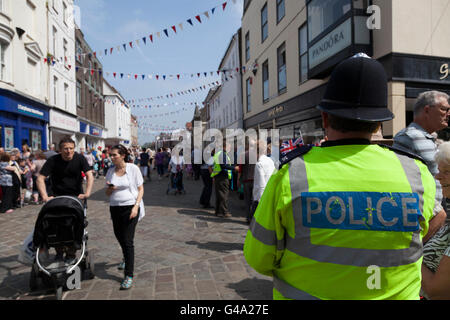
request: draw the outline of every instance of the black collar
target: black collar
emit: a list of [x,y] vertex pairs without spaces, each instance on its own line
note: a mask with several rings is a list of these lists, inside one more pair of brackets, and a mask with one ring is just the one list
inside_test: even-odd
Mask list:
[[371,143],[371,141],[366,139],[358,138],[355,138],[351,139],[344,139],[329,141],[322,143],[321,147],[328,147],[346,145],[370,145]]

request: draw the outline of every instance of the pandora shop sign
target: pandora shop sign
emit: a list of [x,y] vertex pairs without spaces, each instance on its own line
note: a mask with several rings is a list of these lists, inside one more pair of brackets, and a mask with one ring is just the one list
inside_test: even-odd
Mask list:
[[351,24],[351,17],[311,47],[309,49],[309,56],[310,70],[342,50],[351,45],[352,41]]

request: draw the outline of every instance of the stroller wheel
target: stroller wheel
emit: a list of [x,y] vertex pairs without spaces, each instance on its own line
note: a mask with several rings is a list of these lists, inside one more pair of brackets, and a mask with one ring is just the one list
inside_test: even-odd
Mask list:
[[34,267],[33,267],[30,273],[29,286],[31,292],[36,291],[38,288],[39,287],[37,274],[36,273]]
[[63,288],[63,286],[58,286],[56,290],[56,299],[58,300],[62,300]]
[[85,264],[86,262],[86,267],[83,273],[83,278],[87,280],[91,280],[95,278],[94,267],[96,265],[94,265],[92,252],[87,253]]

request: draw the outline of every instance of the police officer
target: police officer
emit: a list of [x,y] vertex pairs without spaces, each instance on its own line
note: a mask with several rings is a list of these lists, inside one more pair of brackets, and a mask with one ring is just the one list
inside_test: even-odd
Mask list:
[[371,144],[371,135],[379,129],[381,122],[390,120],[394,117],[387,107],[387,76],[381,64],[363,54],[359,54],[340,63],[333,72],[324,97],[319,107],[328,140],[319,147],[301,147],[290,153],[282,162],[280,170],[271,177],[256,212],[245,241],[244,254],[248,263],[258,272],[273,277],[274,284],[273,299],[418,299],[421,283],[422,237],[426,235],[433,212],[436,184],[426,165],[412,155]]
[[230,182],[232,178],[233,171],[237,171],[238,167],[232,166],[230,158],[228,154],[230,151],[230,144],[223,138],[223,149],[219,151],[215,154],[213,158],[214,162],[213,171],[210,177],[214,179],[216,199],[215,214],[216,216],[228,218],[232,216],[228,208],[228,199],[230,187]]

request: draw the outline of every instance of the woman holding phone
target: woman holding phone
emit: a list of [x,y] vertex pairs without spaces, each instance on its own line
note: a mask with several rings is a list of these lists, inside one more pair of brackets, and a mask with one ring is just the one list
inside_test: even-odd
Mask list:
[[108,171],[106,177],[106,182],[107,186],[106,193],[110,200],[110,211],[115,235],[122,249],[124,259],[118,268],[124,270],[124,279],[120,287],[121,290],[126,290],[131,288],[133,282],[134,262],[134,236],[137,223],[143,218],[145,214],[143,201],[142,200],[144,192],[143,183],[143,178],[139,167],[131,163],[126,163],[129,159],[129,154],[128,149],[121,145],[117,145],[110,149],[110,155],[113,165]]

